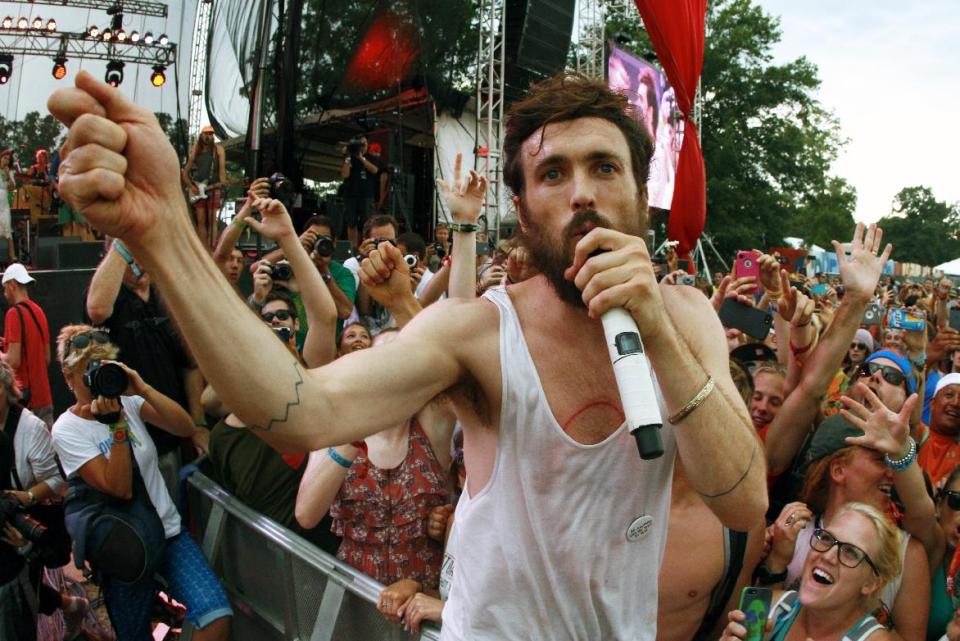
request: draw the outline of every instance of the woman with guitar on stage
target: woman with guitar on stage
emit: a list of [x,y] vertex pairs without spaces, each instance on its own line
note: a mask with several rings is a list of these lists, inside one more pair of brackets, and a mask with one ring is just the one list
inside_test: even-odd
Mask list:
[[223,147],[214,141],[214,129],[208,124],[201,129],[200,136],[192,149],[181,174],[184,185],[189,189],[189,199],[194,216],[194,221],[198,235],[205,246],[211,249],[217,238],[217,213],[221,205],[221,190],[226,182],[225,155]]

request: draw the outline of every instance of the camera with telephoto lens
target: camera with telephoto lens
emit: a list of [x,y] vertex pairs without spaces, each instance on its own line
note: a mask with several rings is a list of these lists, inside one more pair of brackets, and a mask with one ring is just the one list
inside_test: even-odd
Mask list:
[[0,494],[0,526],[10,525],[29,541],[38,542],[42,540],[47,532],[46,527],[26,513],[25,508],[13,494]]
[[91,396],[95,398],[99,396],[112,399],[119,399],[129,384],[127,373],[116,363],[103,363],[97,359],[89,363],[83,377],[84,382],[90,390]]
[[329,257],[333,255],[334,251],[334,242],[332,237],[328,235],[323,234],[318,236],[314,246],[314,250],[318,256],[325,257]]
[[418,262],[418,257],[413,254],[408,254],[403,257],[409,269],[413,270],[417,266]]
[[348,154],[352,156],[355,156],[361,153],[363,146],[363,139],[360,137],[356,137],[349,140],[346,145]]
[[679,277],[678,282],[680,285],[695,286],[696,282],[694,276],[689,274],[684,274]]
[[293,273],[292,269],[288,263],[278,263],[278,264],[270,266],[270,275],[273,280],[282,281],[289,281],[293,277]]
[[278,171],[268,177],[268,181],[270,190],[270,198],[278,200],[284,205],[288,212],[291,210],[294,200],[295,192],[293,183],[283,174]]

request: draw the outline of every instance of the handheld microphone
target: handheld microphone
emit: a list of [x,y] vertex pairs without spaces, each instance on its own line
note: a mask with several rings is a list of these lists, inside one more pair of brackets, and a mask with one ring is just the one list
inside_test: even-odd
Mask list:
[[662,422],[650,369],[637,326],[632,316],[622,308],[614,308],[603,313],[601,319],[619,392],[628,426],[634,436],[642,459],[648,460],[660,457],[664,452],[660,431]]

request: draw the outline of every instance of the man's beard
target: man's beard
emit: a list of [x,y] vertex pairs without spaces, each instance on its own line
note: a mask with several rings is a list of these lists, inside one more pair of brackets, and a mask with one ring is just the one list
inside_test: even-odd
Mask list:
[[[611,221],[593,209],[577,212],[562,231],[559,239],[549,237],[540,226],[529,219],[525,227],[520,229],[520,239],[530,252],[531,260],[538,271],[544,275],[562,301],[575,307],[585,308],[581,292],[574,282],[565,278],[564,273],[572,264],[576,243],[573,238],[584,225],[589,224],[599,227],[618,230]],[[633,235],[642,236],[646,230],[642,214],[638,211],[636,228],[619,230]]]

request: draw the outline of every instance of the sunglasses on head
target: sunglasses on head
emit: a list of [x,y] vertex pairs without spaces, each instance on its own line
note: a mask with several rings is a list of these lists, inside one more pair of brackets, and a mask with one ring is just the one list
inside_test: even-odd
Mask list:
[[942,494],[945,498],[948,506],[951,510],[960,511],[960,491],[949,490],[945,490]]
[[289,310],[282,309],[274,312],[265,312],[261,314],[261,318],[265,321],[269,323],[275,318],[280,321],[285,321],[291,319],[291,314]]
[[882,374],[882,378],[887,382],[893,385],[898,386],[904,383],[906,379],[905,375],[898,369],[892,366],[884,365],[873,362],[862,364],[859,368],[859,375],[862,377],[870,377],[879,370]]
[[105,344],[109,343],[109,337],[104,331],[98,330],[94,330],[94,331],[78,334],[70,338],[69,342],[74,351],[86,348],[88,346],[93,342],[100,344]]

